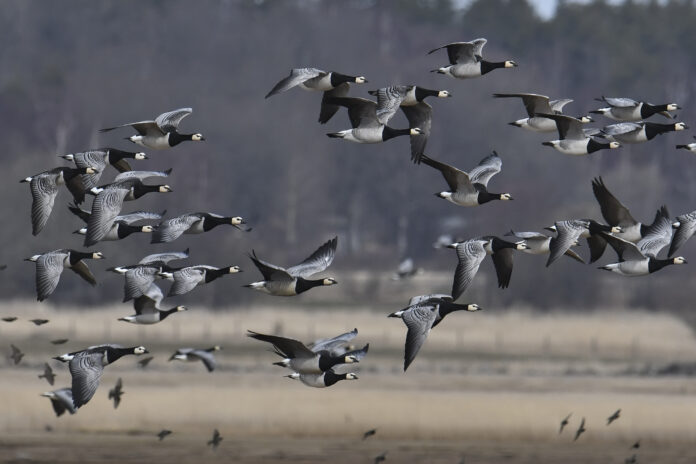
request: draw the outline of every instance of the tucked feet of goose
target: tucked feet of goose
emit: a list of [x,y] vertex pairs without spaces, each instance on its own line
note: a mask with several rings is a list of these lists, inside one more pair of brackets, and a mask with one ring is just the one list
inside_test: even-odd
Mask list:
[[482,310],[478,304],[459,304],[453,303],[453,299],[450,295],[440,294],[431,294],[412,297],[409,302],[409,306],[399,311],[392,313],[387,317],[401,318],[408,329],[406,339],[404,361],[404,372],[415,358],[425,341],[431,329],[438,325],[450,312],[462,310],[472,312]]
[[333,261],[336,252],[337,242],[337,236],[322,245],[313,253],[301,263],[286,269],[259,259],[253,250],[249,257],[263,275],[264,280],[245,285],[246,287],[277,296],[292,296],[297,295],[317,286],[328,286],[338,284],[334,278],[325,278],[313,280],[308,278],[327,269]]
[[[314,351],[298,340],[272,335],[266,335],[248,330],[247,336],[262,341],[270,343],[274,346],[274,352],[285,359],[273,364],[292,369],[295,372],[302,374],[321,374],[326,371],[337,365],[342,364],[356,363],[360,361],[360,356],[348,353],[336,356],[332,355],[330,351],[324,350]],[[365,353],[368,350],[364,348]]]
[[215,351],[219,351],[223,348],[217,345],[206,349],[182,348],[178,349],[169,359],[169,361],[175,360],[189,362],[202,361],[209,373],[212,372],[216,369],[216,361],[214,355]]
[[284,376],[295,380],[299,380],[306,386],[317,388],[325,388],[333,385],[342,380],[357,380],[358,376],[354,373],[349,373],[337,374],[331,369],[330,369],[320,374],[301,374],[297,372]]
[[102,252],[81,252],[70,249],[59,249],[42,254],[35,255],[24,260],[36,263],[36,282],[37,300],[42,301],[52,294],[59,282],[61,274],[65,268],[70,269],[92,285],[96,285],[96,280],[83,260],[88,259],[104,259]]
[[481,205],[494,200],[513,200],[512,195],[508,193],[492,193],[488,191],[487,184],[492,177],[501,171],[503,161],[494,150],[492,154],[482,159],[480,163],[468,173],[423,155],[420,159],[423,163],[440,171],[451,190],[436,193],[435,196],[449,201],[457,205],[471,207]]
[[198,133],[183,134],[178,132],[178,127],[181,120],[192,113],[192,108],[182,108],[173,111],[161,114],[154,120],[147,120],[138,122],[123,124],[118,126],[102,129],[98,132],[105,132],[124,127],[131,127],[136,130],[138,134],[125,138],[132,142],[141,146],[153,149],[164,149],[173,147],[185,141],[204,141],[205,139],[202,134]]
[[479,38],[469,42],[458,42],[447,44],[429,51],[429,55],[443,48],[447,50],[449,61],[450,64],[431,71],[459,79],[474,78],[479,77],[493,70],[501,68],[513,68],[518,66],[515,61],[509,60],[498,62],[491,62],[483,59],[482,54],[483,47],[487,43],[487,39],[483,38]]

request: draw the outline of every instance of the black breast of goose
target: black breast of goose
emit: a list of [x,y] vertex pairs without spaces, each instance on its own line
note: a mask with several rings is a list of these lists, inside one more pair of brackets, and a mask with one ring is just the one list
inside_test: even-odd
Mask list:
[[132,142],[141,146],[153,149],[164,149],[173,147],[185,141],[203,141],[206,139],[199,133],[182,134],[178,132],[178,127],[181,120],[192,113],[192,108],[183,108],[160,114],[153,122],[151,120],[125,124],[113,127],[102,129],[98,132],[105,132],[124,127],[133,127],[139,134],[125,138]]

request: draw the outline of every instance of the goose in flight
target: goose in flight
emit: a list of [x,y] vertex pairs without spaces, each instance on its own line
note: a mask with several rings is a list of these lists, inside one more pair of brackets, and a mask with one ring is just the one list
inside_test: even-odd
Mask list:
[[274,352],[285,359],[274,364],[291,369],[300,374],[322,374],[337,365],[355,363],[359,362],[359,357],[348,353],[342,355],[334,356],[328,351],[322,350],[315,352],[298,340],[272,335],[266,335],[248,330],[247,336],[264,342],[271,343],[274,347]]
[[350,82],[360,84],[368,82],[364,76],[351,76],[331,71],[329,72],[314,68],[296,68],[291,70],[290,74],[275,85],[265,98],[281,93],[296,87],[310,91],[322,91],[323,94],[319,117],[319,121],[322,125],[329,121],[338,110],[339,106],[328,102],[327,100],[333,97],[344,97],[348,95]]
[[133,304],[136,314],[120,318],[117,320],[138,324],[153,324],[161,322],[170,315],[179,312],[189,309],[185,306],[179,305],[167,310],[163,310],[159,309],[160,303],[164,297],[162,291],[157,285],[153,283],[144,294],[134,299]]
[[385,87],[375,91],[369,91],[369,95],[378,96],[376,114],[379,120],[385,125],[400,107],[409,122],[409,126],[421,129],[422,135],[410,135],[411,149],[411,158],[414,163],[419,164],[430,134],[432,115],[432,107],[423,100],[429,96],[444,98],[452,97],[448,90],[432,90],[412,85],[405,85]]
[[67,268],[73,271],[93,286],[96,285],[96,280],[83,260],[88,259],[104,259],[102,252],[81,252],[70,249],[59,249],[33,256],[24,260],[36,263],[36,282],[37,300],[42,301],[49,297],[56,288],[59,282],[63,270]]
[[172,272],[179,268],[172,268],[168,263],[175,260],[185,259],[189,257],[189,249],[181,252],[172,252],[158,253],[146,256],[135,265],[121,266],[106,269],[109,271],[124,275],[125,279],[124,286],[124,297],[123,302],[143,296],[149,292],[156,279],[163,277],[159,274],[164,271]]
[[333,97],[327,100],[332,104],[347,107],[352,128],[333,133],[328,133],[327,136],[331,138],[338,138],[357,143],[381,143],[398,136],[410,135],[413,136],[423,136],[424,132],[421,128],[416,127],[403,129],[394,129],[386,125],[389,120],[384,117],[380,118],[377,114],[377,103],[373,101],[361,98],[339,97]]
[[[512,230],[504,235],[511,236],[524,241],[528,248],[521,250],[526,253],[535,255],[544,254],[550,254],[550,242],[552,237],[536,232],[516,232]],[[576,253],[569,248],[564,254],[584,264],[584,260]]]
[[243,272],[238,266],[230,266],[219,268],[207,265],[196,265],[187,267],[173,271],[161,271],[158,276],[174,282],[166,296],[174,296],[186,294],[198,286],[207,284],[225,275]]
[[478,304],[454,304],[451,295],[439,294],[417,296],[410,299],[408,307],[396,312],[389,314],[389,317],[401,318],[408,329],[405,343],[404,372],[414,360],[425,341],[431,329],[438,325],[447,315],[454,311],[464,310],[472,312],[483,309]]
[[[112,241],[124,239],[134,233],[152,233],[155,228],[151,225],[134,225],[134,223],[141,221],[161,220],[166,211],[159,213],[155,213],[142,211],[138,211],[118,216],[114,219],[111,229],[103,236],[102,241]],[[73,204],[68,206],[69,210],[85,222],[88,223],[91,212],[82,209],[76,205]],[[87,231],[86,226],[75,231],[74,234],[86,235]]]
[[627,144],[631,144],[642,143],[651,140],[657,136],[668,132],[689,129],[685,123],[681,122],[670,124],[661,124],[649,122],[623,122],[604,127],[601,131],[603,137],[607,139]]
[[246,223],[242,217],[228,217],[206,212],[198,212],[181,215],[162,222],[156,227],[152,236],[151,243],[166,243],[174,241],[183,234],[198,234],[207,232],[220,225],[226,224],[231,225],[240,230],[249,232],[252,228],[242,227]]
[[333,385],[342,380],[357,380],[358,376],[354,373],[348,373],[338,374],[331,369],[330,369],[320,374],[301,374],[296,372],[285,376],[292,379],[299,380],[306,386],[317,388],[325,388]]
[[161,114],[154,120],[148,120],[124,124],[118,126],[102,129],[98,132],[105,132],[124,127],[131,127],[139,133],[126,139],[136,144],[144,147],[158,150],[173,147],[185,141],[204,141],[205,139],[201,133],[183,134],[178,132],[178,127],[182,119],[191,114],[192,108],[182,108]]
[[[552,132],[556,130],[556,125],[554,120],[537,115],[540,114],[561,114],[564,106],[574,101],[572,99],[550,100],[547,96],[529,93],[494,93],[493,98],[521,98],[529,117],[509,123],[511,125],[535,132]],[[582,116],[578,118],[582,123],[594,122],[592,118],[588,116]]]
[[120,172],[132,171],[132,169],[126,160],[128,159],[141,160],[148,159],[147,155],[142,152],[128,152],[113,148],[102,148],[83,152],[60,155],[59,156],[68,161],[72,161],[79,168],[92,168],[97,171],[93,174],[82,174],[81,176],[84,186],[87,190],[96,187],[101,175],[108,165],[111,165]]
[[65,185],[71,193],[76,204],[80,204],[84,199],[86,189],[79,174],[94,174],[98,171],[92,168],[78,168],[59,167],[22,179],[19,183],[29,183],[32,196],[32,207],[31,211],[32,229],[32,234],[35,236],[39,234],[46,224],[53,208],[60,185]]
[[646,102],[633,100],[633,99],[622,97],[603,97],[595,99],[598,101],[608,104],[610,106],[591,111],[589,112],[593,114],[600,114],[614,120],[624,122],[630,122],[639,121],[650,117],[655,114],[660,114],[670,119],[673,119],[669,111],[675,111],[681,109],[676,103],[672,103],[657,105],[653,105]]
[[483,48],[488,40],[484,38],[480,38],[469,42],[458,42],[447,44],[429,51],[429,55],[443,48],[447,50],[450,65],[430,71],[459,79],[474,78],[479,77],[495,69],[502,68],[513,68],[518,66],[516,62],[509,60],[498,62],[491,62],[483,59],[482,54]]
[[253,250],[250,258],[262,274],[264,279],[244,286],[260,291],[277,296],[293,296],[304,292],[314,287],[336,285],[336,280],[332,278],[325,278],[313,280],[308,278],[327,269],[333,261],[337,245],[337,236],[322,245],[313,253],[301,263],[286,269],[264,261],[258,258]]
[[672,223],[672,226],[675,230],[674,236],[671,243],[668,256],[672,256],[676,251],[679,248],[690,238],[696,233],[696,211],[694,211],[683,215],[677,216],[676,221]]
[[178,349],[169,359],[169,361],[176,360],[188,362],[202,361],[209,373],[213,372],[217,366],[214,353],[221,350],[221,347],[217,345],[206,349],[182,348]]
[[67,411],[72,415],[76,413],[77,409],[73,403],[73,397],[71,388],[62,388],[57,390],[42,393],[41,396],[49,398],[56,416],[59,417]]
[[571,116],[555,114],[539,113],[537,116],[554,120],[559,134],[559,139],[541,143],[542,145],[549,146],[564,154],[578,156],[590,154],[603,149],[615,149],[621,146],[618,142],[614,141],[603,143],[586,133],[582,126],[584,122]]
[[101,187],[95,187],[90,192],[96,195],[92,204],[91,213],[88,220],[84,243],[85,246],[90,246],[104,239],[112,230],[114,222],[119,215],[123,206],[123,202],[135,200],[150,192],[168,193],[173,191],[168,185],[161,184],[155,185],[145,185],[142,180],[152,177],[167,177],[172,170],[165,171],[130,171],[119,174],[112,183]]
[[435,193],[440,198],[445,199],[457,205],[469,207],[478,206],[494,200],[513,200],[512,195],[508,193],[490,193],[487,187],[489,180],[502,169],[502,160],[494,150],[492,154],[482,159],[480,163],[468,173],[424,155],[420,158],[423,163],[440,171],[451,190]]
[[580,238],[586,238],[590,249],[590,262],[594,262],[601,257],[606,247],[606,242],[603,238],[603,233],[621,233],[623,229],[621,227],[601,224],[594,220],[590,219],[571,219],[573,220],[556,221],[554,225],[545,229],[558,233],[557,236],[552,238],[549,243],[549,257],[546,265],[547,267],[556,260],[569,251],[571,246],[577,245]]

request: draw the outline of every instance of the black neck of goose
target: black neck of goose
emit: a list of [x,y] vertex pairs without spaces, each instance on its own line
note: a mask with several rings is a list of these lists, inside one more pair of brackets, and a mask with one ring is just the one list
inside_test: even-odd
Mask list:
[[72,168],[64,167],[66,168],[62,168],[63,180],[66,184],[68,182],[75,177],[82,174],[87,174],[87,169],[86,167],[82,168]]
[[652,123],[646,122],[644,128],[645,126],[645,131],[646,137],[650,140],[658,135],[675,130],[674,124],[666,124]]
[[328,387],[333,385],[338,382],[347,378],[347,373],[340,374],[336,374],[333,370],[329,370],[324,373],[324,384]]
[[160,315],[160,321],[164,320],[165,318],[174,313],[178,311],[177,307],[175,307],[168,310],[161,310],[159,311]]
[[69,260],[71,265],[75,264],[79,261],[83,259],[93,259],[93,257],[92,253],[88,252],[81,252],[73,250],[70,251],[70,256]]
[[499,68],[504,68],[506,63],[505,61],[499,62],[491,62],[484,60],[483,59],[480,63],[481,69],[481,74],[483,75],[488,73],[489,72]]
[[142,232],[142,226],[135,226],[128,224],[120,223],[117,230],[118,238],[121,239],[127,237],[133,233]]
[[140,183],[136,183],[133,187],[133,198],[137,199],[148,193],[153,192],[158,192],[160,187],[164,185],[147,185]]
[[603,232],[607,233],[611,232],[612,228],[611,226],[607,225],[601,224],[593,220],[589,220],[589,231],[590,235],[594,235]]
[[350,76],[334,72],[331,72],[330,79],[331,84],[334,88],[341,84],[347,82],[355,82],[356,78],[355,76]]
[[652,273],[658,271],[666,266],[674,264],[673,259],[662,259],[650,258],[648,263],[648,267],[649,273]]
[[320,352],[318,367],[323,371],[327,371],[336,365],[341,364],[345,362],[345,356],[331,357],[333,356],[328,355],[328,352]]
[[295,288],[295,292],[298,294],[302,293],[312,288],[324,285],[323,284],[323,279],[312,280],[304,279],[299,277],[296,284]]
[[224,275],[229,273],[229,267],[223,267],[225,268],[215,269],[207,269],[206,271],[205,282],[209,283]]
[[182,134],[175,131],[171,131],[173,132],[169,132],[168,142],[171,147],[173,147],[185,141],[191,141],[194,134]]
[[588,154],[593,153],[600,150],[610,148],[610,144],[608,143],[601,143],[592,138],[590,138],[588,142],[587,147]]
[[479,191],[478,198],[478,202],[479,204],[483,204],[489,202],[493,200],[500,200],[500,198],[501,194],[499,194],[491,193],[484,189],[480,189]]
[[641,107],[641,119],[645,119],[655,114],[663,111],[667,111],[668,104],[656,105],[652,105],[648,103],[643,103]]
[[219,225],[226,224],[231,224],[231,217],[224,217],[206,216],[203,222],[203,230],[208,231]]
[[399,136],[410,135],[410,128],[402,129],[394,129],[388,126],[385,126],[382,133],[382,141],[386,141],[395,137]]
[[426,97],[431,96],[436,96],[440,95],[438,90],[434,90],[426,89],[419,87],[415,86],[415,96],[417,101],[422,102]]
[[110,165],[120,160],[125,158],[129,158],[134,159],[136,154],[135,152],[128,152],[113,148],[108,148],[108,161]]
[[516,243],[511,242],[501,239],[497,237],[493,237],[491,241],[492,245],[491,246],[493,252],[496,252],[506,248],[516,248]]
[[136,347],[124,348],[118,348],[108,347],[106,350],[106,358],[109,365],[122,357],[126,355],[133,354]]

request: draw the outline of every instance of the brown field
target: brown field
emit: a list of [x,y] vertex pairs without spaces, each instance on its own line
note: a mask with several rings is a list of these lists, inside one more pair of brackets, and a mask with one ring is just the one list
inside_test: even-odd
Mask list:
[[[651,375],[671,363],[696,361],[696,339],[688,327],[669,315],[631,311],[606,311],[581,315],[537,314],[523,310],[454,315],[431,333],[428,341],[406,375],[401,371],[405,328],[400,321],[384,317],[393,308],[359,309],[342,307],[319,311],[260,308],[216,314],[194,309],[151,327],[138,327],[115,321],[124,312],[117,307],[96,308],[88,313],[58,311],[21,303],[0,306],[0,316],[15,314],[25,319],[38,316],[52,320],[38,329],[24,320],[0,325],[3,352],[12,342],[27,352],[23,361],[16,367],[7,362],[0,377],[0,462],[122,462],[365,463],[387,450],[387,462],[458,463],[464,457],[466,463],[621,463],[633,453],[628,446],[640,438],[639,463],[696,463],[696,381],[693,377]],[[245,329],[283,333],[306,341],[355,328],[361,330],[355,345],[370,343],[370,355],[353,369],[361,378],[320,391],[282,377],[287,372],[270,364],[275,357],[264,344],[244,337]],[[96,396],[74,416],[55,418],[47,399],[37,396],[51,387],[36,375],[51,356],[105,341],[148,346],[155,358],[146,370],[138,369],[134,358],[125,358],[107,368]],[[202,365],[165,362],[176,346],[207,346],[213,343],[225,347],[217,356],[220,368],[208,375]],[[115,411],[106,395],[118,376],[123,378],[125,394],[121,406]],[[225,439],[215,453],[204,444],[217,427]],[[51,360],[57,373],[56,388],[69,384],[68,369]],[[586,418],[587,431],[575,444],[571,438],[582,416]],[[568,412],[573,412],[569,427],[559,437],[557,424]],[[619,407],[623,417],[607,428],[606,417]],[[154,436],[163,427],[175,431],[160,444]],[[362,442],[362,431],[377,427],[377,435]],[[57,347],[47,341],[64,337],[72,341]]]

